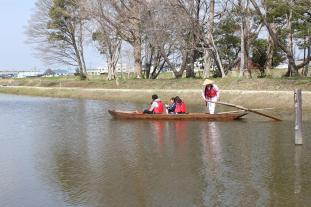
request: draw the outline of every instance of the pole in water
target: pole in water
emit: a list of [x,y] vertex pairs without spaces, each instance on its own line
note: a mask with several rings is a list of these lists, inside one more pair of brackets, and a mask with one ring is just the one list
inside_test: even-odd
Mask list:
[[295,89],[294,93],[294,97],[295,113],[295,144],[297,145],[301,145],[303,144],[302,133],[302,96],[301,89]]

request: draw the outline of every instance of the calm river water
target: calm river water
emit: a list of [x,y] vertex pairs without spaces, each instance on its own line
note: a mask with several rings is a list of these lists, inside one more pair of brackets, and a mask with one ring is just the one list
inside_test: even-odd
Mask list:
[[[139,109],[145,106],[136,104],[99,101],[42,98],[20,96],[0,95],[0,207],[55,207],[70,206],[93,207],[175,207],[228,206],[232,207],[251,206],[278,206],[282,207],[311,206],[311,118],[310,113],[304,112],[304,146],[294,147],[294,126],[291,112],[279,112],[286,120],[282,122],[274,122],[255,116],[247,116],[244,120],[231,122],[137,121],[127,121],[113,120],[107,112],[109,108],[122,109]],[[202,107],[194,106],[188,109],[200,111]]]

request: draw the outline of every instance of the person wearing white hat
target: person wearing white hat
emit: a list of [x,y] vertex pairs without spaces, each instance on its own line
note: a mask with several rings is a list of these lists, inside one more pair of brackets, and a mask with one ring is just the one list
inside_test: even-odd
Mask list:
[[214,114],[215,110],[215,108],[216,104],[212,102],[217,102],[217,101],[219,98],[219,89],[217,86],[212,80],[206,79],[203,83],[202,98],[205,100],[206,104],[207,107],[210,114]]

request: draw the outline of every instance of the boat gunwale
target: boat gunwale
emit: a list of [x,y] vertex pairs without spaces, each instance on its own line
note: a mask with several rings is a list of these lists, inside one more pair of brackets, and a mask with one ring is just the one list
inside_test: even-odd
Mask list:
[[114,118],[121,119],[145,120],[190,120],[194,121],[196,120],[225,121],[229,121],[238,119],[248,114],[247,112],[243,110],[237,111],[233,111],[217,113],[218,114],[200,113],[196,113],[174,114],[144,114],[141,112],[131,111],[109,110],[108,111]]

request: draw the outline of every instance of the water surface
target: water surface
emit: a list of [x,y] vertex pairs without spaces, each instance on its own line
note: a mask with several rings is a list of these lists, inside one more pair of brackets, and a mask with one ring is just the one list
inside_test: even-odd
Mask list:
[[[115,120],[107,113],[107,109],[139,109],[145,106],[131,103],[27,97],[23,96],[0,95],[0,206],[16,207],[57,206],[76,206],[87,207],[108,206],[162,207],[237,206],[309,206],[311,202],[311,169],[310,112],[304,112],[304,146],[294,147],[294,125],[291,112],[278,111],[277,114],[282,115],[285,121],[281,122],[274,122],[255,116],[248,116],[240,121],[224,122],[150,121],[129,121]],[[191,111],[201,111],[203,106],[188,106]]]

